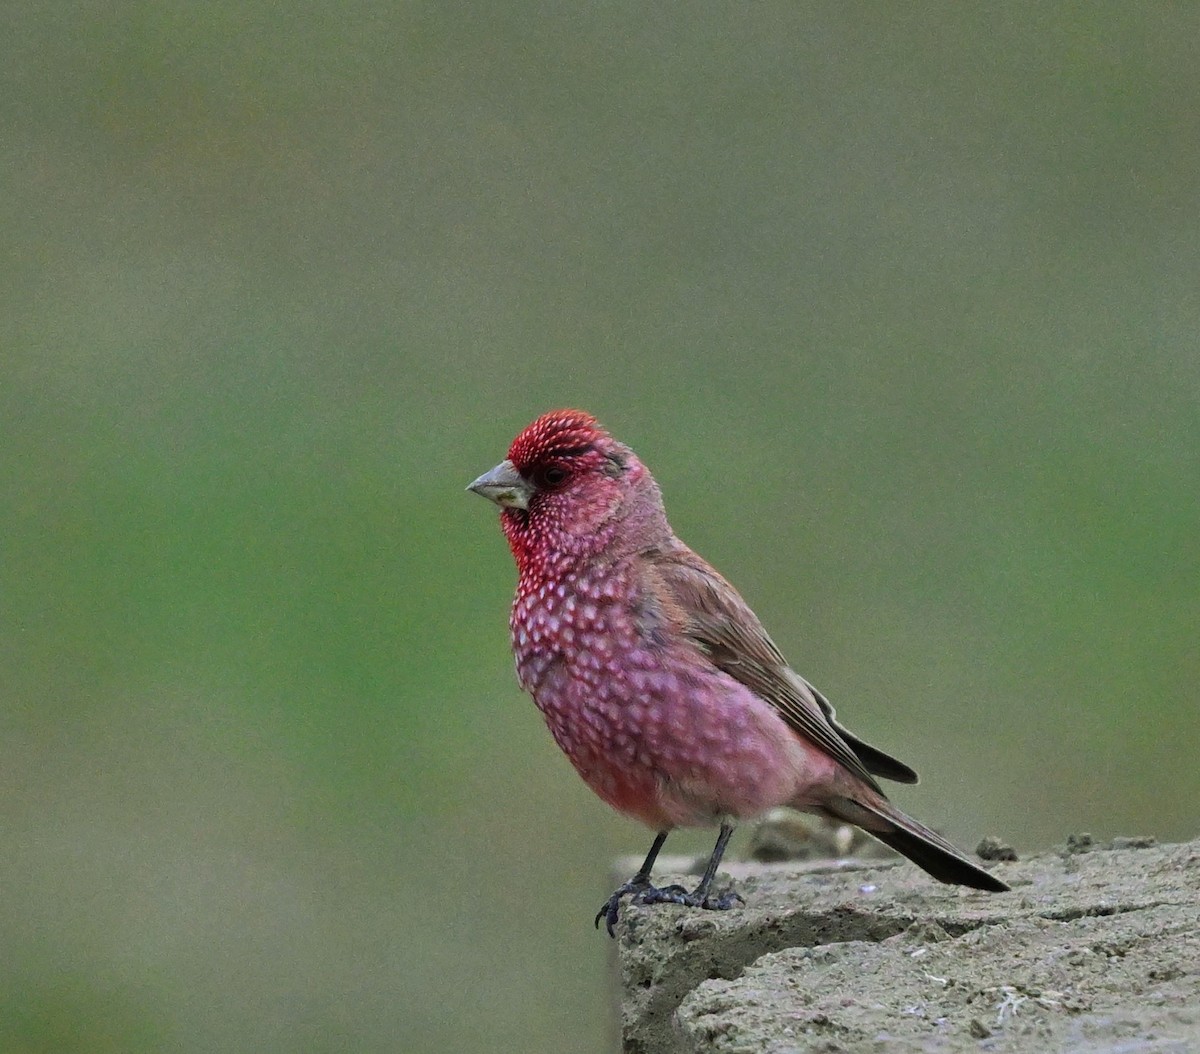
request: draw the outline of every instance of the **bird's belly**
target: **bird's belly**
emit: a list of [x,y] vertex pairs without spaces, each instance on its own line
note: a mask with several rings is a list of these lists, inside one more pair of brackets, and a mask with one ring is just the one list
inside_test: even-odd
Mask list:
[[532,693],[555,740],[593,791],[610,805],[656,829],[711,824],[725,817],[748,819],[791,799],[805,781],[805,749],[773,709],[743,686],[718,670],[681,672],[657,656],[634,655],[632,660],[597,677],[589,666],[577,667],[564,660],[547,666]]

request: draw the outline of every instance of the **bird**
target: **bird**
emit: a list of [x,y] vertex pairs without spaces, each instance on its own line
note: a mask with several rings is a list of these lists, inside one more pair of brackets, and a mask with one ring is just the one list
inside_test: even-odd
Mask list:
[[[727,910],[745,900],[733,890],[713,892],[715,874],[735,827],[781,805],[856,825],[942,882],[1000,893],[1010,888],[941,836],[893,806],[877,780],[914,784],[919,778],[912,768],[845,729],[825,695],[792,669],[746,601],[720,573],[679,539],[668,522],[659,485],[638,456],[585,411],[567,408],[542,414],[515,437],[505,459],[466,488],[494,502],[519,575],[509,623],[518,683],[533,698],[557,744],[589,787],[606,803],[656,832],[651,848],[637,873],[614,891],[594,918],[614,937],[623,897],[642,905],[673,904],[711,910]],[[696,888],[652,885],[655,859],[673,829],[716,826],[717,841]]]

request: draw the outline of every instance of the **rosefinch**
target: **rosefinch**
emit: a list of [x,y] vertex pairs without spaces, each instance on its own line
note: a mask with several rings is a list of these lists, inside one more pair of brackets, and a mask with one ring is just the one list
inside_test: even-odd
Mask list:
[[[640,871],[611,895],[598,914],[612,934],[622,896],[632,893],[635,901],[724,909],[741,899],[736,893],[712,894],[713,877],[735,824],[782,804],[856,825],[907,857],[938,880],[997,892],[1009,888],[938,835],[892,806],[873,777],[915,784],[915,771],[842,728],[825,696],[792,670],[741,595],[715,570],[676,537],[667,521],[658,485],[636,455],[582,411],[562,409],[539,417],[514,440],[506,459],[467,488],[501,505],[501,523],[520,573],[510,624],[519,683],[532,695],[555,740],[590,787],[610,805],[658,832]],[[649,880],[655,858],[672,828],[718,824],[721,832],[697,888],[654,887]]]

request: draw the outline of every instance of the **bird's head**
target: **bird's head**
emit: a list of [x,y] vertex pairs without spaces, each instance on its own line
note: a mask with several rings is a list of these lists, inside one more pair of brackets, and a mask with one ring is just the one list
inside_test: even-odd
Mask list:
[[611,527],[639,509],[638,495],[652,494],[649,504],[661,511],[661,500],[649,473],[629,448],[613,439],[594,417],[580,410],[566,409],[543,414],[524,429],[511,444],[507,459],[474,481],[468,489],[502,506],[502,525],[519,564],[556,557],[570,558],[604,548],[611,542]]

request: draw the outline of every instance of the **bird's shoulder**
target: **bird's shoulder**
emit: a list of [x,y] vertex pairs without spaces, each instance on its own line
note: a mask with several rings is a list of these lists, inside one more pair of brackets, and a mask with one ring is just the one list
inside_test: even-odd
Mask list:
[[733,585],[710,564],[688,547],[677,542],[648,548],[637,554],[637,573],[643,593],[656,601],[674,628],[706,649],[719,651],[727,661],[744,660],[772,667],[788,667],[785,659],[752,610]]

